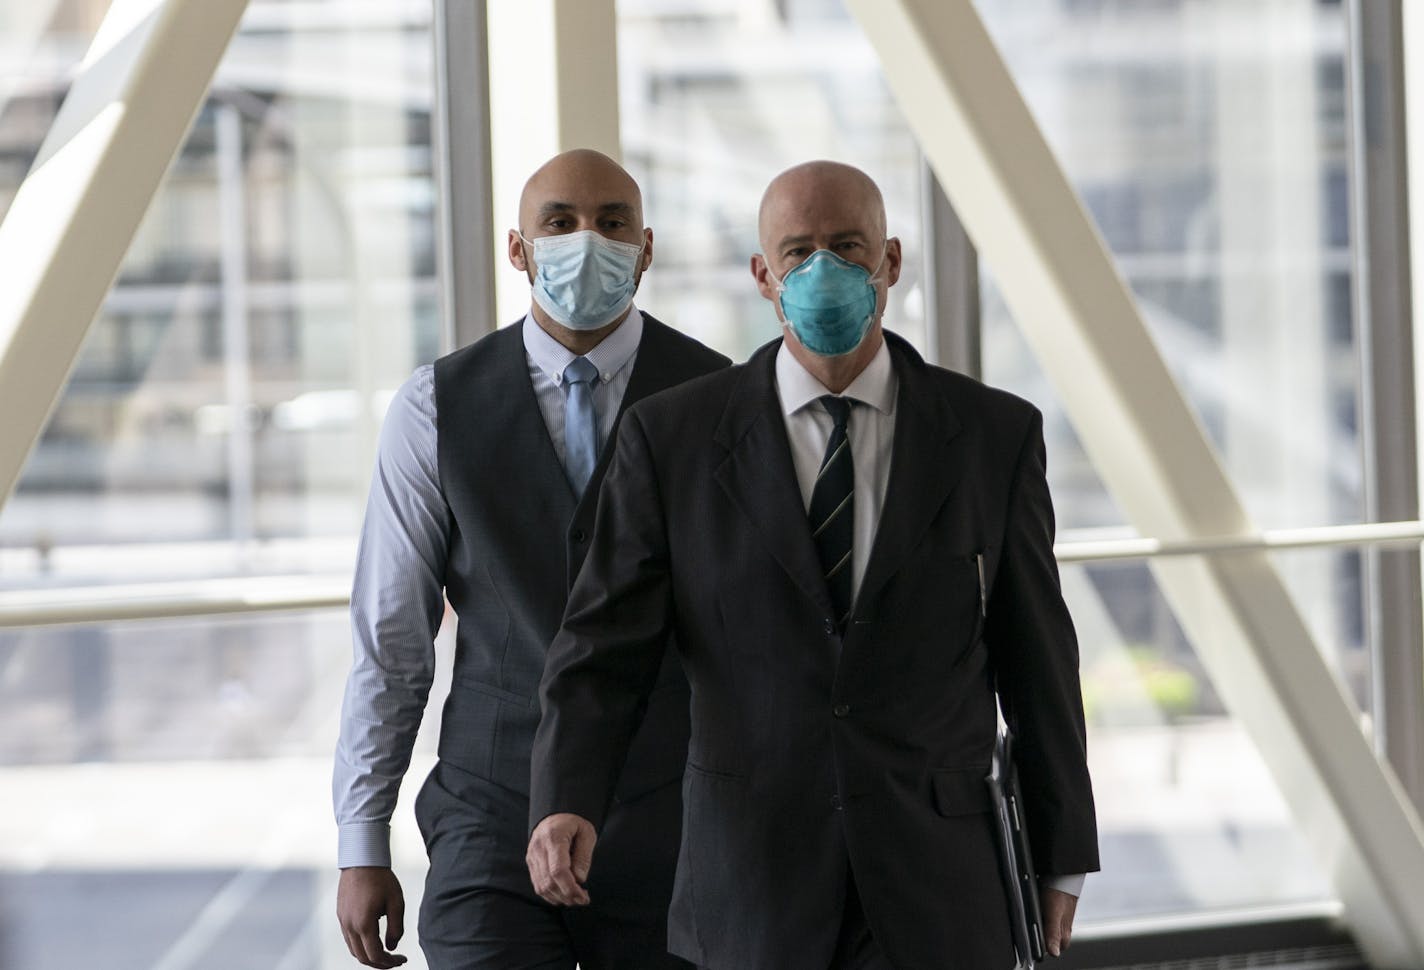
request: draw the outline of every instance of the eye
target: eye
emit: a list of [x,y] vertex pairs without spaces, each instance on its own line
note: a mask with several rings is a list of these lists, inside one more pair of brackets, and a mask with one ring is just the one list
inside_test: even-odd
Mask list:
[[804,258],[809,252],[808,248],[803,246],[795,246],[784,251],[783,255],[788,258]]
[[610,232],[615,232],[620,231],[628,225],[626,221],[618,219],[607,219],[600,222],[600,227],[604,230]]
[[545,224],[546,228],[551,230],[562,231],[571,228],[573,224],[572,220],[562,216],[549,219]]
[[862,244],[858,241],[854,240],[844,240],[835,244],[836,251],[841,252],[852,252],[862,248]]

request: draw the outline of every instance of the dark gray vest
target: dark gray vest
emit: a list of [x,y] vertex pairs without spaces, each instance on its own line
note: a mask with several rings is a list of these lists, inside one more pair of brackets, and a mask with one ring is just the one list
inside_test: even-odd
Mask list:
[[[446,593],[459,618],[452,688],[443,713],[438,755],[446,762],[527,795],[531,748],[539,717],[538,687],[548,646],[559,627],[569,591],[581,565],[592,529],[597,493],[614,447],[616,424],[584,496],[576,496],[555,453],[529,378],[520,325],[506,327],[434,363],[440,481],[453,519],[445,579]],[[623,800],[676,779],[682,774],[689,734],[687,685],[671,648],[627,760],[617,793]],[[727,359],[644,315],[644,332],[621,409],[649,394],[727,365]]]

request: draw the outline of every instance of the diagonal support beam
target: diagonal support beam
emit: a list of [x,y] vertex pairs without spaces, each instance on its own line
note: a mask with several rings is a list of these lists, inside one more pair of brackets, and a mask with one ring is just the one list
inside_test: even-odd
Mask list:
[[[848,0],[848,5],[879,54],[886,77],[928,160],[982,256],[994,270],[1010,308],[1063,401],[1093,462],[1132,522],[1142,533],[1170,540],[1256,533],[1220,462],[1157,350],[1108,252],[1044,139],[970,0]],[[1391,770],[1376,759],[1354,708],[1327,666],[1285,585],[1265,553],[1161,561],[1153,565],[1161,587],[1234,714],[1251,734],[1339,893],[1356,936],[1375,967],[1424,967],[1424,827]]]
[[114,0],[51,130],[0,228],[0,382],[0,504],[10,495],[26,458],[43,427],[153,195],[184,138],[245,7],[247,0]]

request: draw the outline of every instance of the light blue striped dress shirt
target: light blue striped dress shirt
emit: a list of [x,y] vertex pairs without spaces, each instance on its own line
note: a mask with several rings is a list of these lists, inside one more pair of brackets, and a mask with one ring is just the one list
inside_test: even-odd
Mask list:
[[[397,392],[384,419],[358,552],[352,592],[353,664],[345,692],[333,777],[333,799],[338,831],[338,867],[391,865],[389,825],[435,675],[434,639],[444,613],[443,579],[449,548],[451,516],[439,483],[433,365],[420,366]],[[564,461],[565,368],[576,357],[526,315],[522,324],[528,372],[541,413],[560,463]],[[643,330],[643,317],[635,307],[623,324],[586,355],[601,375],[593,390],[601,439],[606,443],[630,378]]]

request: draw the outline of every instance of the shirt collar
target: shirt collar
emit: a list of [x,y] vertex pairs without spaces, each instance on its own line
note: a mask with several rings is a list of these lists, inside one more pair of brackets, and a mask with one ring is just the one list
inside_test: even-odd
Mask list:
[[[875,408],[888,416],[893,414],[898,386],[898,379],[891,361],[887,342],[882,338],[881,345],[869,363],[840,395]],[[775,371],[778,393],[784,414],[788,417],[821,397],[832,393],[802,366],[791,353],[783,341],[776,358]]]
[[[629,363],[638,350],[644,326],[643,318],[636,307],[631,307],[626,319],[585,356],[598,369],[601,381],[606,384]],[[535,320],[531,311],[523,320],[522,333],[525,350],[530,360],[558,386],[562,386],[564,370],[577,356],[548,334]]]

